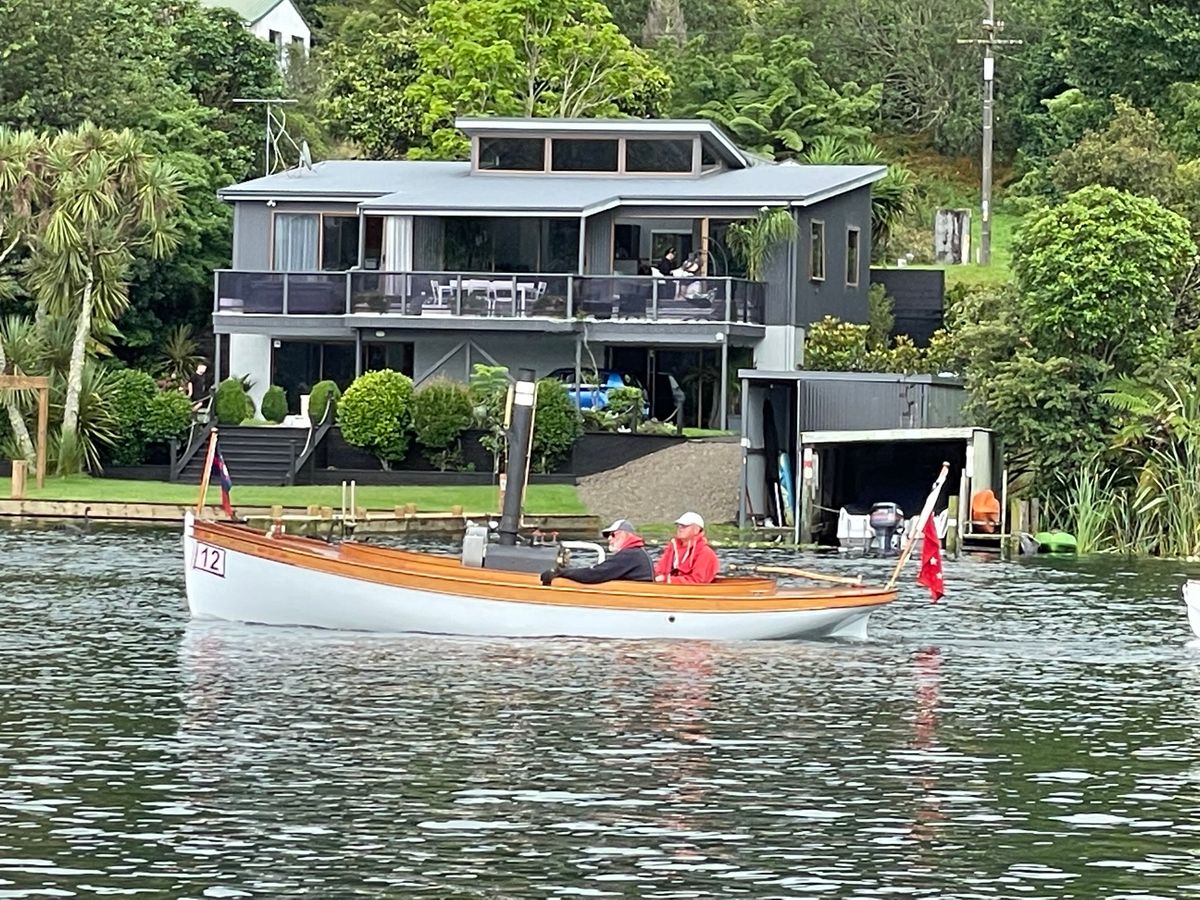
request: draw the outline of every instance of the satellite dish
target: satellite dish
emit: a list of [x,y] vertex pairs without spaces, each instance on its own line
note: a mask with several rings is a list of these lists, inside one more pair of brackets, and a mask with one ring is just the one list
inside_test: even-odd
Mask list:
[[310,149],[307,141],[302,139],[300,147],[300,163],[303,168],[309,171],[313,171],[313,164]]

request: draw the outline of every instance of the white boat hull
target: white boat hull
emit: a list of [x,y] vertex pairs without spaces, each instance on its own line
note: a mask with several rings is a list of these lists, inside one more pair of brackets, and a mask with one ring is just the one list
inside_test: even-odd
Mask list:
[[1183,595],[1191,627],[1195,635],[1200,639],[1200,580],[1188,580],[1183,587]]
[[185,525],[184,542],[187,599],[192,617],[260,624],[401,633],[428,633],[479,636],[537,637],[560,636],[627,639],[759,640],[824,637],[864,639],[872,607],[856,606],[778,611],[710,612],[654,610],[496,600],[387,585],[309,569],[231,549],[220,550],[220,565],[206,565],[211,548],[194,540],[190,515]]

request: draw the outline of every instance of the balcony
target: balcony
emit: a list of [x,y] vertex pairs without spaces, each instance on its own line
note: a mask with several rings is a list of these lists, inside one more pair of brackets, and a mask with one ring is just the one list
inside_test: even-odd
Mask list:
[[764,323],[765,284],[734,278],[666,278],[602,275],[350,271],[346,272],[287,272],[218,270],[215,279],[214,312],[228,314],[335,316],[375,314],[392,318],[474,317],[537,320],[631,320],[637,322],[704,321],[760,325]]

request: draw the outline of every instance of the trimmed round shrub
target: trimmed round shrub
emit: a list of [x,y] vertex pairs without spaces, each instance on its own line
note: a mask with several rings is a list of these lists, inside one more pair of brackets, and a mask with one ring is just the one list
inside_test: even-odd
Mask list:
[[532,453],[532,466],[534,471],[542,473],[553,471],[555,467],[568,457],[575,442],[582,433],[583,427],[581,416],[569,396],[565,385],[554,379],[542,379],[538,384]]
[[247,394],[241,381],[235,378],[229,378],[219,384],[216,392],[215,405],[217,420],[220,425],[237,425],[248,418],[252,418],[254,414],[254,402]]
[[[115,420],[114,440],[110,456],[114,465],[138,465],[145,461],[145,443],[144,424],[149,404],[159,392],[154,378],[146,372],[135,369],[109,370],[107,381],[110,393],[107,398]],[[190,408],[189,400],[181,393],[176,392],[177,396]]]
[[147,443],[164,443],[184,436],[192,423],[192,403],[184,394],[177,391],[161,391],[154,394],[147,405],[145,415],[141,425],[142,433]]
[[331,380],[323,380],[314,385],[309,395],[308,413],[310,420],[315,424],[320,425],[324,420],[324,415],[327,405],[331,405],[330,415],[336,417],[337,404],[342,395],[340,390],[335,382]]
[[265,420],[277,424],[283,421],[288,413],[287,399],[283,388],[277,385],[271,385],[264,395],[261,405],[262,415]]
[[644,404],[644,396],[641,389],[633,386],[618,387],[608,391],[605,412],[614,425],[620,427],[634,427],[641,418]]
[[458,440],[462,432],[471,425],[473,418],[473,408],[467,386],[447,379],[435,379],[414,394],[412,406],[412,420],[415,439],[426,450],[437,451],[449,448]]
[[408,449],[413,389],[411,379],[400,373],[386,369],[363,374],[352,383],[339,402],[337,410],[337,421],[345,441],[377,456],[385,466],[403,459]]

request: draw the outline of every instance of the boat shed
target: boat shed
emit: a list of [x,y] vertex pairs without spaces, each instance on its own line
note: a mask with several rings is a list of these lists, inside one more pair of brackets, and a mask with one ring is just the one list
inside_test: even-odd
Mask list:
[[839,510],[866,514],[874,502],[895,502],[911,515],[918,512],[944,460],[951,465],[939,510],[946,508],[949,496],[960,495],[960,510],[965,512],[975,491],[989,489],[999,498],[1003,493],[1003,461],[992,431],[967,425],[963,415],[965,391],[958,377],[870,373],[741,370],[743,460],[738,525],[767,524],[792,527],[796,542],[835,543]]

